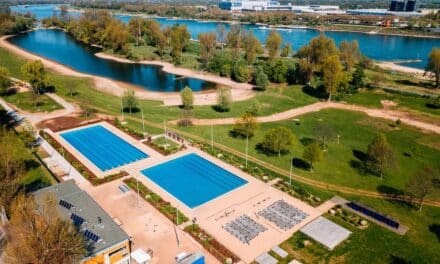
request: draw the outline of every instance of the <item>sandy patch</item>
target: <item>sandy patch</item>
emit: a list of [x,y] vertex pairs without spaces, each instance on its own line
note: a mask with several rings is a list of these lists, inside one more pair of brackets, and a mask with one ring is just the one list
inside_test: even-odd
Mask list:
[[394,62],[386,61],[382,61],[384,62],[377,62],[376,65],[384,69],[405,73],[413,75],[413,77],[421,79],[430,80],[431,78],[430,73],[426,73],[424,70],[416,68],[401,65]]
[[[46,68],[60,74],[77,77],[90,78],[92,79],[96,89],[102,92],[116,96],[121,96],[127,88],[136,90],[136,95],[139,99],[163,101],[165,105],[181,105],[180,94],[176,92],[174,93],[157,92],[145,90],[141,87],[113,80],[108,78],[96,76],[79,72],[73,69],[49,59],[35,55],[16,46],[6,40],[13,36],[9,35],[0,38],[0,46],[15,54],[30,60],[41,60]],[[231,87],[233,101],[245,100],[251,98],[255,95],[250,84],[237,83],[229,79],[214,75],[176,67],[168,63],[156,61],[143,61],[139,63],[149,65],[157,65],[162,66],[164,71],[175,74],[194,78],[212,82]],[[211,105],[216,103],[216,90],[209,90],[211,91],[194,92],[194,105]],[[98,53],[97,57],[105,59],[110,59],[125,63],[135,63],[128,60]]]

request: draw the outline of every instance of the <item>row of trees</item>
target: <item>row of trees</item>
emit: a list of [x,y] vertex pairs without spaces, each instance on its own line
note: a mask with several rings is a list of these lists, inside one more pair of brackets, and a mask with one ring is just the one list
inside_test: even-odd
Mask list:
[[0,35],[14,34],[28,30],[32,27],[34,21],[35,21],[33,17],[29,15],[11,15],[8,13],[0,13]]

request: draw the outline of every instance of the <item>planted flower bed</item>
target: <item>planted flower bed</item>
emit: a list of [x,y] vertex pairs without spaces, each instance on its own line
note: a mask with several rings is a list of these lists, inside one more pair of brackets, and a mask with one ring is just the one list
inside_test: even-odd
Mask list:
[[368,222],[364,219],[358,215],[348,210],[343,208],[341,205],[337,205],[332,209],[330,210],[330,214],[331,214],[338,218],[358,228],[362,229],[368,227]]
[[160,153],[164,155],[170,155],[175,153],[186,148],[185,147],[184,145],[177,144],[177,143],[171,140],[166,141],[164,136],[153,140],[149,140],[145,141],[145,144]]
[[193,224],[188,226],[183,230],[188,233],[197,241],[209,252],[220,261],[225,264],[228,259],[232,260],[232,263],[236,263],[240,261],[240,260],[235,254],[230,251],[216,240],[209,234],[204,230],[200,228],[197,224]]
[[[152,205],[174,223],[176,223],[176,208],[172,206],[169,202],[163,200],[160,196],[153,192],[140,182],[138,184],[139,189],[139,193],[141,197]],[[132,189],[137,191],[137,181],[132,176],[131,178],[125,179],[124,182],[126,184]],[[179,211],[179,217],[177,225],[179,225],[188,221],[188,219],[183,213]]]
[[43,131],[40,131],[40,136],[45,139],[48,143],[60,153],[64,153],[64,158],[84,177],[91,183],[96,186],[105,183],[110,182],[128,175],[128,173],[124,171],[101,178],[98,177],[84,165],[72,154],[66,149],[51,135]]

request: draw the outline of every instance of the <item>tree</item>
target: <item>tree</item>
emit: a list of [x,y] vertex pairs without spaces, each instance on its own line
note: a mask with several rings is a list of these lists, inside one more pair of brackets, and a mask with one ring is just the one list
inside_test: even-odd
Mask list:
[[352,87],[352,92],[357,92],[357,90],[363,87],[364,87],[365,83],[364,81],[365,75],[364,67],[358,64],[357,66],[356,64],[355,70],[352,75],[352,78],[350,83]]
[[254,136],[255,132],[255,131],[258,127],[258,125],[255,118],[253,114],[247,111],[246,112],[242,114],[240,118],[237,119],[234,127],[232,133],[237,136],[244,137],[242,138],[250,137]]
[[325,150],[327,147],[327,142],[331,140],[335,137],[335,133],[333,129],[330,125],[323,123],[318,123],[313,129],[314,134],[320,142],[321,143],[321,147]]
[[186,86],[181,92],[181,97],[182,105],[184,109],[191,109],[193,108],[194,98],[193,92],[190,87]]
[[222,50],[226,40],[226,28],[224,24],[219,24],[216,29],[217,37],[217,41],[221,44]]
[[262,51],[261,43],[259,41],[255,36],[252,29],[247,32],[247,33],[244,37],[243,41],[245,54],[245,58],[248,64],[252,64],[255,61],[257,54],[261,53]]
[[31,86],[33,91],[34,106],[36,109],[37,105],[37,100],[41,90],[42,89],[46,86],[46,72],[44,68],[44,66],[41,60],[38,60],[34,61],[29,61],[22,66],[21,71],[25,79]]
[[171,29],[170,34],[170,38],[171,50],[172,48],[171,54],[173,58],[176,62],[180,62],[182,52],[184,48],[188,45],[190,38],[190,34],[187,29],[186,25],[174,25]]
[[216,40],[216,34],[214,33],[202,33],[198,35],[198,39],[200,43],[200,54],[202,61],[206,64],[208,64],[211,58],[213,57],[217,43]]
[[2,66],[0,66],[0,95],[6,94],[7,90],[7,89],[11,87],[12,83],[9,77],[10,75],[8,69]]
[[310,166],[310,171],[313,171],[313,164],[323,159],[323,152],[320,147],[318,142],[316,142],[309,144],[304,150],[302,156],[303,159],[309,162]]
[[435,78],[435,88],[439,88],[440,86],[440,48],[433,48],[430,54],[428,59],[428,63],[426,67],[426,71],[432,72]]
[[23,162],[17,157],[15,148],[16,140],[15,136],[12,131],[8,131],[1,127],[0,128],[0,209],[3,207],[9,213],[11,203],[16,196],[18,191],[20,187],[20,183],[23,178],[24,174],[24,166]]
[[142,45],[141,44],[141,40],[145,32],[145,30],[143,30],[145,27],[145,20],[139,17],[132,17],[129,22],[128,25],[128,30],[133,37],[135,37],[136,41],[136,46]]
[[41,206],[37,206],[33,196],[27,197],[21,196],[14,202],[9,229],[11,235],[6,246],[4,254],[4,259],[6,263],[14,264],[29,263],[77,263],[86,256],[87,252],[86,247],[86,242],[84,237],[69,219],[61,219],[56,209],[57,204],[54,196],[42,197],[46,202]]
[[313,65],[313,68],[319,71],[322,65],[327,58],[334,55],[337,55],[339,52],[333,40],[329,38],[327,38],[324,34],[320,34],[319,36],[312,39],[308,45],[304,46],[298,50],[297,55],[301,58],[307,58],[309,62]]
[[246,64],[243,59],[236,61],[233,67],[231,76],[233,80],[243,83],[243,82],[247,82],[250,76],[250,73],[248,68]]
[[372,141],[368,147],[367,154],[368,156],[366,165],[369,170],[374,171],[379,173],[381,178],[383,178],[383,172],[393,164],[394,160],[394,155],[392,150],[384,134],[380,133],[375,136]]
[[289,151],[293,146],[295,141],[295,137],[293,133],[288,128],[284,127],[278,127],[269,130],[265,135],[263,140],[261,143],[261,148],[268,154],[278,154],[279,157],[281,154]]
[[216,109],[221,112],[228,112],[230,109],[230,105],[232,100],[231,93],[231,89],[226,87],[221,87],[217,89],[217,102]]
[[282,41],[282,37],[281,36],[278,32],[274,31],[271,31],[267,39],[266,40],[265,46],[268,51],[268,53],[270,60],[272,60],[278,55]]
[[327,101],[331,101],[331,97],[337,90],[344,76],[342,70],[342,66],[340,62],[339,58],[337,55],[333,55],[324,60],[322,67],[322,79],[325,89],[329,96]]
[[314,70],[314,68],[312,64],[307,58],[304,58],[299,60],[297,70],[298,74],[297,75],[298,82],[302,84],[307,84],[312,78]]
[[113,20],[105,27],[101,41],[103,46],[111,48],[116,52],[119,52],[125,55],[128,51],[128,43],[130,38],[130,34],[125,24],[118,20]]
[[272,68],[268,71],[272,72],[269,74],[271,81],[275,82],[276,83],[282,83],[286,82],[288,68],[286,64],[283,60],[279,59],[274,62],[268,64],[267,67],[268,67]]
[[283,47],[281,51],[281,52],[280,56],[283,57],[287,57],[291,54],[292,48],[290,43],[286,43]]
[[227,34],[226,39],[226,43],[229,48],[233,51],[233,58],[238,59],[240,58],[240,51],[242,47],[243,37],[243,33],[242,29],[240,25],[232,25],[230,30]]
[[258,88],[258,89],[263,91],[266,90],[269,84],[269,80],[267,75],[264,71],[263,67],[261,66],[257,66],[255,69],[253,76],[253,79],[254,83]]
[[406,186],[407,191],[412,197],[416,198],[419,202],[418,207],[421,212],[423,204],[426,196],[432,191],[433,183],[438,177],[431,166],[426,166],[412,175]]
[[138,102],[135,93],[135,91],[130,89],[126,89],[124,93],[123,100],[124,110],[127,109],[128,109],[130,114],[132,114],[132,112],[138,110]]
[[339,48],[341,60],[342,61],[344,65],[346,70],[350,72],[354,66],[354,65],[360,61],[362,56],[359,50],[359,46],[358,42],[354,39],[351,43],[345,40],[340,43]]

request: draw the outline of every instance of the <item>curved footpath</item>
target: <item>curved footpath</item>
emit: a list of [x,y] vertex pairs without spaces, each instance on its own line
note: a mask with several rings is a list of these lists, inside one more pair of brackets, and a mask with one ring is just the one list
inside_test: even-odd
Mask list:
[[[136,90],[136,96],[140,99],[162,101],[166,105],[181,105],[180,93],[176,92],[157,92],[146,90],[141,87],[103,77],[82,73],[64,65],[49,59],[33,54],[14,45],[6,40],[13,35],[8,35],[0,38],[0,46],[15,54],[30,60],[41,60],[48,69],[63,75],[67,75],[76,77],[91,78],[95,84],[95,88],[100,91],[111,95],[122,96],[126,89],[131,89]],[[236,101],[245,100],[252,97],[256,94],[252,89],[252,85],[239,83],[233,81],[228,78],[218,76],[211,74],[176,67],[171,64],[155,61],[143,61],[139,63],[147,65],[157,65],[162,66],[164,71],[171,73],[212,82],[231,87],[232,98]],[[194,105],[210,105],[215,104],[217,95],[215,89],[210,91],[194,92]],[[136,63],[125,59],[119,58],[101,53],[97,53],[96,56],[102,59],[109,59],[118,61],[122,63]]]
[[[256,119],[258,123],[274,122],[294,118],[308,113],[317,112],[321,110],[330,108],[362,112],[372,117],[380,118],[395,121],[399,118],[402,123],[424,130],[440,134],[440,127],[434,124],[420,121],[409,118],[402,112],[384,109],[374,109],[361,106],[342,103],[330,102],[318,102],[313,104],[288,110],[283,112],[273,114],[268,116],[258,117]],[[228,125],[235,124],[237,118],[222,118],[218,119],[192,119],[192,124],[197,126],[210,125]],[[174,124],[177,123],[176,119],[175,121],[170,122]]]

